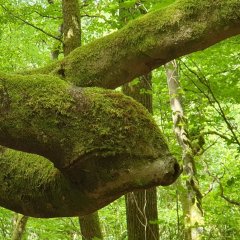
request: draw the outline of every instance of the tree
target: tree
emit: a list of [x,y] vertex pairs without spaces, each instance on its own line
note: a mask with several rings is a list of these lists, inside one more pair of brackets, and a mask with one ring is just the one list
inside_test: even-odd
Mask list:
[[238,0],[200,1],[179,0],[165,8],[148,14],[130,23],[121,30],[77,49],[62,60],[43,68],[14,74],[0,74],[0,144],[18,150],[43,156],[29,159],[28,155],[5,150],[1,156],[0,163],[3,171],[0,176],[1,190],[0,205],[31,216],[46,217],[85,215],[104,206],[126,192],[151,186],[171,184],[178,176],[180,172],[178,163],[170,154],[160,132],[149,114],[138,104],[131,99],[113,91],[94,88],[81,88],[95,86],[107,88],[115,88],[171,60],[194,51],[200,50],[228,37],[239,34],[239,10],[240,4]]
[[196,175],[196,165],[194,157],[195,153],[192,142],[190,138],[188,129],[187,124],[187,119],[185,115],[182,100],[182,93],[183,91],[180,84],[178,69],[178,65],[176,61],[169,62],[165,65],[166,69],[167,79],[169,91],[170,100],[172,112],[172,116],[174,125],[174,131],[178,141],[182,149],[183,173],[187,178],[185,185],[181,185],[182,189],[182,205],[184,216],[184,226],[185,230],[184,239],[187,240],[197,240],[202,238],[204,221],[203,215],[202,204],[202,195],[199,189],[197,176]]
[[15,240],[21,240],[24,232],[25,230],[26,225],[28,218],[28,217],[21,214],[15,214],[14,223],[14,228],[12,236],[12,238],[10,239]]
[[[152,240],[159,239],[159,229],[157,224],[153,224],[153,222],[156,222],[158,218],[157,207],[157,192],[155,187],[150,189],[136,192],[131,192],[125,195],[126,203],[127,222],[128,236],[128,240],[141,239],[145,239]],[[123,87],[123,92],[129,96],[133,97],[136,100],[145,106],[148,111],[152,114],[152,96],[149,92],[151,91],[151,74],[148,74],[139,78],[137,82],[132,86],[129,84],[125,84]]]
[[[62,1],[63,21],[63,37],[64,35],[63,46],[64,56],[66,56],[75,49],[81,45],[81,22],[80,11],[79,0],[75,0],[71,1],[64,0]],[[79,221],[82,237],[86,240],[90,240],[97,236],[98,239],[102,239],[102,235],[100,225],[99,219],[98,212],[85,216],[79,217]]]
[[[141,239],[145,239],[152,240],[159,239],[159,231],[158,224],[151,224],[157,221],[158,217],[157,204],[157,192],[156,188],[149,188],[151,189],[141,191],[131,192],[125,195],[128,238],[128,240]],[[135,79],[135,82],[123,85],[122,89],[123,93],[131,97],[141,103],[151,114],[153,113],[152,100],[152,94],[150,93],[152,89],[152,75],[148,74]],[[119,2],[119,23],[124,26],[129,20],[129,19],[135,15],[139,15],[139,11],[141,14],[145,14],[148,12],[142,10],[139,5],[144,7],[141,2],[135,3],[133,1],[133,6],[129,7],[123,5],[129,3],[123,0]]]

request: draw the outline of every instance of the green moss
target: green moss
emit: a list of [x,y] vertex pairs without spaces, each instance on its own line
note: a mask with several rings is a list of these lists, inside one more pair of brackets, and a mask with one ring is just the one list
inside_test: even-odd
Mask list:
[[20,152],[7,149],[4,153],[0,153],[0,168],[1,166],[0,179],[1,183],[0,190],[0,205],[12,210],[36,217],[47,217],[70,216],[75,215],[79,212],[84,212],[84,208],[88,206],[91,202],[83,192],[79,188],[78,191],[74,185],[68,180],[47,160],[39,156]]
[[153,158],[157,158],[162,151],[166,151],[166,146],[159,131],[150,114],[139,104],[130,98],[114,91],[97,88],[81,88],[73,87],[67,83],[55,77],[43,75],[25,76],[11,76],[1,76],[0,84],[6,87],[10,99],[11,105],[8,112],[0,116],[0,141],[4,143],[7,137],[10,147],[16,148],[26,151],[32,151],[49,158],[59,167],[63,167],[85,158],[91,154],[99,155],[104,157],[112,155],[127,154],[142,157]]
[[207,0],[200,1],[196,0],[179,0],[165,7],[149,13],[132,21],[120,30],[76,49],[61,61],[56,62],[44,68],[24,72],[28,74],[46,73],[55,75],[70,82],[79,87],[90,87],[95,86],[107,88],[116,88],[124,83],[129,82],[138,76],[145,74],[153,69],[166,63],[171,60],[187,54],[207,47],[219,41],[238,33],[239,14],[236,14],[236,9],[240,9],[240,4],[238,0],[230,0],[226,3],[222,0],[211,2]]
[[[118,92],[97,88],[81,88],[72,86],[59,78],[44,75],[20,76],[5,75],[0,77],[0,83],[9,97],[10,106],[5,113],[0,115],[0,144],[16,149],[41,155],[47,158],[80,189],[91,193],[101,191],[101,187],[112,183],[120,178],[119,174],[124,173],[128,169],[140,169],[147,164],[157,161],[169,161],[169,151],[157,126],[150,115],[143,106],[132,99]],[[134,180],[131,186],[140,187]],[[104,199],[106,191],[98,195]],[[117,192],[112,198],[118,197]],[[39,161],[34,157],[32,161]],[[95,202],[101,203],[101,199]],[[121,186],[123,190],[127,187]],[[113,188],[112,193],[117,190]],[[91,199],[95,201],[90,194]]]

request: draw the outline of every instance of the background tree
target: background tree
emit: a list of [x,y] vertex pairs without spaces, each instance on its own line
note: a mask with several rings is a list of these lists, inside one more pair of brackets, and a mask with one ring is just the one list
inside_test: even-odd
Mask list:
[[[183,173],[186,178],[185,186],[179,182],[179,187],[180,185],[182,189],[181,198],[182,206],[184,217],[184,228],[185,233],[184,235],[184,239],[189,240],[196,239],[201,239],[203,232],[204,222],[202,204],[202,195],[200,191],[197,176],[196,169],[196,165],[195,161],[194,156],[199,150],[195,147],[194,147],[189,135],[187,123],[187,119],[185,115],[182,100],[182,89],[180,83],[178,65],[176,61],[173,61],[165,65],[168,85],[172,115],[174,126],[174,131],[177,138],[178,142],[182,149]],[[202,144],[204,146],[204,139]],[[197,147],[203,147],[202,145]]]
[[[151,189],[129,193],[125,195],[127,224],[128,238],[129,240],[140,239],[145,239],[152,240],[159,239],[159,229],[157,224],[153,224],[153,222],[156,222],[158,218],[157,205],[157,193],[156,188],[151,188]],[[151,91],[152,89],[151,74],[147,74],[136,79],[131,83],[123,85],[122,89],[123,93],[133,98],[142,104],[151,114],[153,113],[152,104],[152,98]],[[130,2],[128,1],[119,1],[119,20],[120,26],[126,25],[129,20],[133,19],[142,14],[146,14],[147,10],[145,6],[140,1],[136,3],[135,1]]]

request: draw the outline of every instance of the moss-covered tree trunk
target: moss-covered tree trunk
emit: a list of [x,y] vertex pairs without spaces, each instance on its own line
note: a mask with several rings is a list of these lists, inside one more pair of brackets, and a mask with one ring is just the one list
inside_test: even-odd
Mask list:
[[[129,240],[133,240],[137,239],[142,240],[154,240],[159,239],[159,229],[157,224],[151,224],[158,219],[157,206],[157,195],[156,188],[150,188],[152,189],[142,191],[134,192],[129,193],[125,195],[126,203],[127,222],[128,238]],[[123,86],[123,92],[128,95],[132,97],[143,105],[152,114],[152,98],[151,89],[152,91],[151,74],[139,77],[137,84],[127,84]]]
[[169,90],[170,100],[172,110],[172,114],[174,125],[174,130],[179,143],[182,148],[183,170],[183,174],[187,176],[187,179],[181,190],[182,194],[181,200],[183,209],[184,219],[184,240],[201,240],[203,233],[204,222],[202,206],[202,197],[201,193],[199,189],[197,175],[195,166],[194,153],[192,147],[191,140],[189,137],[187,125],[187,119],[183,111],[183,105],[181,99],[182,91],[179,79],[177,61],[173,61],[165,65],[166,69],[168,86]]
[[[82,36],[81,27],[81,22],[80,11],[79,0],[62,0],[63,23],[63,30],[64,40],[63,44],[64,56],[66,56],[75,49],[81,45],[81,34]],[[95,236],[99,239],[102,239],[102,235],[101,230],[99,219],[98,212],[84,216],[79,217],[79,221],[82,238],[88,240],[94,239]]]
[[28,217],[21,214],[17,214],[17,212],[14,217],[13,230],[13,232],[11,240],[21,240],[23,236],[25,229],[27,223]]

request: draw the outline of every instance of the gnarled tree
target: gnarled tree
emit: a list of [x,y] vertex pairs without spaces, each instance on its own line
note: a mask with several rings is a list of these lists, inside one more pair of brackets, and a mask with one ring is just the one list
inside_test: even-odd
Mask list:
[[[157,126],[144,108],[132,99],[114,91],[95,87],[115,88],[173,59],[192,52],[206,48],[226,38],[240,33],[240,0],[180,0],[165,8],[148,14],[133,21],[119,31],[76,49],[62,60],[43,68],[15,74],[0,74],[0,145],[20,151],[3,150],[0,156],[1,171],[0,176],[0,205],[26,215],[41,217],[74,216],[88,214],[104,206],[128,191],[159,185],[167,185],[172,183],[180,173],[179,166],[170,153]],[[37,154],[33,156],[22,152]]]

